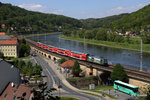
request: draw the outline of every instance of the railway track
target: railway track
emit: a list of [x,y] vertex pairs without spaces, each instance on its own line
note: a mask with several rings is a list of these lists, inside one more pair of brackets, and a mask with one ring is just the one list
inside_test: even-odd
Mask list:
[[[142,71],[139,70],[134,68],[130,68],[126,66],[124,66],[124,68],[130,78],[132,78],[140,80],[146,82],[150,82],[150,72]],[[85,65],[90,68],[96,68],[94,69],[105,71],[112,72],[114,65],[115,64],[110,64],[108,67],[102,66],[101,65],[90,62],[80,60],[72,58],[71,59],[78,61],[80,64]],[[59,57],[69,58],[67,57],[69,56],[60,55],[56,53],[52,52],[50,52],[47,50],[41,48],[35,45],[35,42],[28,39],[25,40],[32,46],[38,49],[43,52],[45,52],[52,55]]]

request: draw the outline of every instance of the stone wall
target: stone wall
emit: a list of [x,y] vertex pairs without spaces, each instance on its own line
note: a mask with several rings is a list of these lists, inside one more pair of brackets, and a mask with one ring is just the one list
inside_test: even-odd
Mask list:
[[131,84],[135,86],[138,86],[139,88],[139,92],[142,94],[144,94],[148,86],[149,84],[150,86],[150,83],[145,82],[138,80],[130,78],[129,79],[129,84]]

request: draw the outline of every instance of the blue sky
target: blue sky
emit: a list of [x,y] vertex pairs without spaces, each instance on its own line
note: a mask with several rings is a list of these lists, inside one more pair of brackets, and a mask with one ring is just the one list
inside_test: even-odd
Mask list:
[[28,10],[44,12],[45,13],[51,13],[60,15],[64,15],[70,17],[76,18],[78,19],[95,18],[100,18],[113,15],[124,13],[129,13],[137,10],[145,6],[146,5],[150,4],[150,0],[0,0],[0,2],[5,3],[10,3],[10,4],[24,8]]

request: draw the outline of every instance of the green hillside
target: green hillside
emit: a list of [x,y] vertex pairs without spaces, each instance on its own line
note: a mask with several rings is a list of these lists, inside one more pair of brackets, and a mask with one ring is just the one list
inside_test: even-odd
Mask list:
[[127,13],[125,14],[123,14],[111,16],[102,18],[96,18],[98,19],[91,18],[84,20],[83,19],[83,24],[84,26],[83,27],[87,29],[98,28],[102,27],[105,28],[111,28],[112,26],[111,27],[112,22],[113,22],[122,18],[123,17],[129,15]]
[[150,5],[149,5],[145,6],[145,7],[141,9],[126,16],[125,16],[118,20],[112,23],[112,26],[116,28],[117,29],[131,30],[136,31],[140,31],[142,29],[146,30],[146,29],[150,28]]
[[10,4],[4,4],[0,2],[0,25],[3,24],[7,27],[3,28],[0,27],[0,31],[4,31],[8,33],[20,33],[37,32],[45,32],[58,31],[62,31],[64,29],[77,29],[81,27],[81,22],[79,20],[72,18],[61,15],[50,14],[46,14],[38,12],[29,11],[22,8],[16,7],[18,6],[13,6]]

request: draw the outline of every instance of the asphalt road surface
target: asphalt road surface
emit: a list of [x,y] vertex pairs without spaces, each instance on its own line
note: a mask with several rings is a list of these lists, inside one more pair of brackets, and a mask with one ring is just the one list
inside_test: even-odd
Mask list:
[[100,98],[85,94],[75,91],[68,87],[64,84],[63,84],[61,80],[57,75],[52,69],[50,65],[41,57],[37,54],[38,55],[34,57],[36,62],[42,66],[43,70],[42,74],[43,73],[46,77],[47,75],[47,81],[48,89],[52,88],[53,87],[55,86],[53,85],[59,86],[61,85],[63,90],[67,91],[65,92],[67,93],[61,93],[61,96],[67,96],[71,97],[69,96],[73,97],[83,100],[103,100],[105,99],[100,99]]

